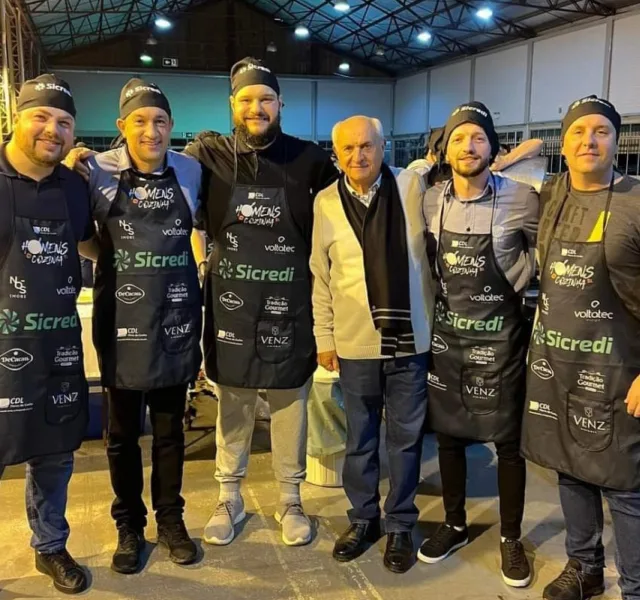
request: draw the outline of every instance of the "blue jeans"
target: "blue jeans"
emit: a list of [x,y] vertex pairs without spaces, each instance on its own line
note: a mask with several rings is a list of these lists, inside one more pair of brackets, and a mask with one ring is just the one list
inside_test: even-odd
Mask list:
[[347,512],[351,522],[366,522],[380,518],[379,493],[380,464],[379,455],[380,431],[383,407],[386,415],[386,441],[389,468],[390,490],[384,506],[387,532],[411,531],[416,522],[419,512],[414,502],[419,480],[423,430],[427,405],[426,381],[427,354],[394,359],[340,360],[340,382],[344,400],[347,425],[346,453],[343,474],[343,483],[346,494],[353,508]]
[[619,582],[623,600],[640,600],[640,519],[640,491],[621,491],[603,488],[577,480],[564,474],[559,474],[560,498],[566,525],[566,550],[568,557],[579,561],[586,573],[600,573],[605,566],[604,547],[602,543],[603,521],[602,496],[606,499],[611,513],[616,547],[615,560],[620,577]]
[[[37,457],[29,460],[26,465],[26,477],[25,484],[27,517],[33,534],[30,545],[41,554],[55,553],[64,549],[69,535],[69,525],[65,517],[68,485],[73,471],[73,452]],[[0,466],[0,478],[5,466]]]

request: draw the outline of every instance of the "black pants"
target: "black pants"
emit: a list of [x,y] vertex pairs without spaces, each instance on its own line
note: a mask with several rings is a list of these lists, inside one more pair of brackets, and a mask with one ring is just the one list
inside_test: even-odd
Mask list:
[[109,388],[108,456],[111,480],[115,496],[111,513],[118,527],[126,524],[140,531],[146,526],[147,510],[142,498],[143,486],[143,466],[139,438],[142,432],[144,403],[149,406],[153,434],[151,487],[152,503],[158,525],[182,521],[184,501],[181,495],[184,455],[184,442],[183,421],[186,399],[187,385],[181,385],[147,392]]
[[[521,525],[524,509],[526,477],[526,464],[519,452],[519,439],[514,441],[495,444],[498,457],[498,481],[501,523],[501,536],[512,539],[519,539],[521,535]],[[443,499],[446,515],[446,522],[453,526],[464,526],[466,522],[466,513],[465,509],[467,468],[466,455],[466,447],[478,442],[437,433],[439,448],[439,461],[443,492]]]

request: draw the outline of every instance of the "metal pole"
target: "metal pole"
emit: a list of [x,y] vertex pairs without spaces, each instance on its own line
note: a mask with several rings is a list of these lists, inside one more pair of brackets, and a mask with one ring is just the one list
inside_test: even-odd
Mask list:
[[0,103],[0,135],[3,142],[11,132],[12,128],[11,94],[10,87],[10,42],[9,38],[10,34],[8,21],[9,17],[7,7],[8,0],[0,0],[0,16],[1,38],[1,46],[0,50],[1,58],[1,68],[0,81],[2,96]]

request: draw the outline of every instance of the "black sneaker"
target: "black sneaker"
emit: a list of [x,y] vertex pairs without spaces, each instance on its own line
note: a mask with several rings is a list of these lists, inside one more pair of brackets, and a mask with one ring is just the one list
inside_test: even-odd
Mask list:
[[452,526],[445,523],[440,525],[432,537],[426,540],[422,545],[417,554],[418,559],[425,563],[434,564],[446,558],[455,550],[464,546],[468,543],[468,531],[466,525],[462,531],[459,531]]
[[59,591],[66,594],[77,594],[86,590],[88,586],[88,582],[86,573],[82,567],[74,560],[65,549],[59,552],[48,554],[41,554],[36,551],[35,562],[35,566],[38,571],[51,577],[55,588]]
[[529,563],[526,557],[523,545],[519,540],[507,539],[500,544],[502,563],[501,568],[503,581],[509,586],[518,588],[528,586],[531,580],[531,571]]
[[185,565],[193,563],[197,557],[197,547],[190,537],[183,521],[175,523],[163,524],[158,524],[158,543],[163,545],[169,549],[169,555],[171,560],[175,563]]
[[135,573],[139,570],[141,562],[141,556],[146,544],[143,533],[128,526],[121,526],[118,530],[118,546],[112,558],[111,569],[116,572],[123,574],[131,574]]
[[543,593],[544,600],[586,600],[589,598],[603,594],[605,589],[603,572],[602,571],[597,574],[588,574],[583,572],[581,564],[576,559],[570,559],[559,577],[546,586]]

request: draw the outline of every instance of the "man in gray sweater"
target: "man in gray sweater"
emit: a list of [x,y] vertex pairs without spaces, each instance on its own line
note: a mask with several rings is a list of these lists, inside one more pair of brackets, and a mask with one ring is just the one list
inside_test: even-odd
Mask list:
[[347,439],[343,486],[353,508],[349,512],[350,526],[334,545],[333,557],[344,563],[362,554],[380,535],[379,477],[380,461],[378,452],[382,411],[386,409],[387,445],[391,489],[385,503],[387,543],[383,564],[390,570],[401,574],[411,567],[414,556],[411,531],[419,515],[414,500],[419,480],[422,432],[426,411],[426,384],[427,352],[430,346],[433,284],[425,247],[425,225],[421,208],[424,191],[421,178],[413,172],[390,168],[383,163],[384,143],[381,122],[365,117],[353,117],[334,126],[333,143],[343,174],[338,181],[318,194],[315,205],[311,268],[314,275],[313,304],[318,363],[330,371],[339,369],[347,419]]

